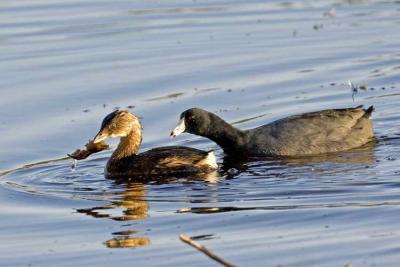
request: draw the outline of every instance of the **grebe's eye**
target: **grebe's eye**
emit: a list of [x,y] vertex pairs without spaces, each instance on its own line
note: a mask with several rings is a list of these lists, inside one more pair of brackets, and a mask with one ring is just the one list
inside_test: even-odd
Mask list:
[[196,116],[190,115],[188,118],[188,122],[193,122],[195,117]]

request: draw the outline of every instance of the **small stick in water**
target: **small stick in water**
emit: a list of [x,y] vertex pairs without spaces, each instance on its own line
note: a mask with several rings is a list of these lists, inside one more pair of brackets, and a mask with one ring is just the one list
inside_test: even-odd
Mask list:
[[230,263],[219,257],[213,253],[205,247],[194,241],[187,236],[183,235],[180,235],[180,240],[188,244],[197,249],[205,254],[209,257],[223,265],[227,267],[235,267],[237,266],[231,263]]

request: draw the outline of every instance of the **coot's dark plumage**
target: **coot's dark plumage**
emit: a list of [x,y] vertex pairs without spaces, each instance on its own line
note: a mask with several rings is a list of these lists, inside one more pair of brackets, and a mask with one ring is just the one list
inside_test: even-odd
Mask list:
[[372,106],[365,110],[361,106],[353,108],[325,110],[287,117],[253,129],[245,130],[241,130],[234,127],[213,113],[197,108],[193,108],[185,111],[181,114],[179,123],[176,128],[172,131],[171,136],[174,137],[183,132],[193,133],[210,139],[217,143],[224,151],[226,154],[234,156],[296,156],[311,155],[348,150],[354,148],[359,147],[373,140],[372,122],[370,118],[373,108]]
[[106,116],[103,121],[99,132],[96,136],[93,142],[98,143],[110,137],[121,137],[120,142],[118,146],[107,163],[106,170],[106,175],[112,177],[121,176],[166,175],[170,175],[189,173],[208,172],[217,168],[215,154],[211,151],[207,152],[193,148],[177,146],[160,147],[138,154],[142,139],[141,132],[141,125],[137,117],[127,111],[114,111]]

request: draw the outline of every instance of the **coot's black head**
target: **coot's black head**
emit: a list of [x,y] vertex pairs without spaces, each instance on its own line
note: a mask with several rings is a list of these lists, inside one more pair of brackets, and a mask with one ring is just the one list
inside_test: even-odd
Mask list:
[[192,108],[183,112],[180,116],[180,120],[177,125],[171,133],[170,136],[173,138],[180,134],[184,132],[190,133],[202,136],[206,136],[209,134],[210,128],[212,121],[212,116],[213,114],[205,110],[198,108]]
[[102,122],[100,130],[94,139],[94,143],[100,142],[108,138],[117,137],[123,137],[128,135],[132,130],[138,128],[140,131],[141,127],[140,122],[136,116],[127,111],[116,110],[105,117]]

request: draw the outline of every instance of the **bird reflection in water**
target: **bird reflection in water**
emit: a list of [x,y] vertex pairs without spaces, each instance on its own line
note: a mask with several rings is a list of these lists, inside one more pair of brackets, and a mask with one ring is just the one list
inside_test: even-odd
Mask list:
[[[149,211],[149,205],[147,201],[147,192],[146,187],[150,184],[173,184],[197,180],[211,185],[217,183],[222,176],[224,180],[233,179],[242,173],[253,176],[278,177],[282,179],[293,176],[297,177],[296,167],[302,167],[300,171],[304,172],[311,171],[315,173],[326,173],[324,174],[352,171],[354,168],[346,168],[346,166],[372,166],[375,162],[375,157],[374,153],[375,143],[370,143],[363,147],[352,150],[339,153],[330,154],[297,158],[253,159],[233,159],[225,156],[219,173],[218,171],[191,177],[168,177],[161,179],[142,180],[134,178],[129,183],[127,179],[120,180],[116,180],[116,184],[123,184],[125,188],[124,192],[113,193],[118,195],[119,199],[112,201],[109,205],[101,206],[85,209],[77,209],[78,212],[97,218],[107,218],[117,221],[131,221],[147,219]],[[216,213],[246,210],[274,210],[308,208],[319,208],[328,206],[327,205],[310,205],[246,207],[225,206],[189,207],[178,209],[176,213]],[[107,247],[112,248],[141,247],[150,245],[150,239],[145,236],[141,236],[141,231],[131,229],[112,233],[114,237],[104,242]],[[347,203],[336,204],[328,205],[334,207],[351,205]],[[213,196],[217,202],[218,194]],[[213,202],[207,199],[207,203]],[[232,168],[237,171],[231,172]],[[310,169],[303,169],[308,166]],[[191,199],[188,203],[194,202]]]
[[[102,206],[98,206],[91,208],[81,209],[77,209],[77,212],[91,216],[95,218],[108,218],[117,221],[131,221],[145,219],[148,217],[149,205],[146,199],[147,194],[146,185],[149,182],[158,184],[177,183],[183,178],[181,177],[158,177],[157,179],[143,180],[141,183],[139,178],[133,179],[137,182],[131,182],[127,183],[127,179],[121,180],[122,179],[115,180],[117,184],[123,184],[126,189],[122,192],[114,193],[119,195],[121,200],[114,200],[108,205]],[[136,236],[141,232],[136,230],[127,230],[123,231],[112,233],[115,237],[104,242],[105,245],[110,248],[122,248],[147,246],[151,243],[149,238]],[[185,177],[184,180],[189,181],[202,181],[209,184],[215,184],[220,176],[217,171],[200,174],[194,174],[189,177]],[[116,214],[119,210],[123,208],[122,213]]]
[[[375,142],[371,142],[362,147],[338,153],[325,154],[313,156],[285,158],[239,158],[225,157],[220,169],[225,173],[225,180],[232,179],[239,175],[251,177],[259,179],[260,178],[266,179],[275,178],[281,181],[289,179],[298,179],[299,176],[307,177],[312,173],[322,179],[327,178],[333,175],[343,174],[372,167],[376,164],[375,149]],[[208,214],[229,212],[259,210],[279,210],[302,209],[357,206],[359,207],[370,206],[372,203],[353,203],[341,202],[339,203],[328,203],[285,205],[264,205],[248,206],[244,205],[236,206],[214,206],[188,207],[177,209],[177,213]]]
[[315,167],[323,170],[327,170],[346,165],[350,164],[357,165],[355,164],[370,166],[375,163],[375,149],[376,141],[372,141],[364,146],[346,151],[339,152],[297,157],[251,157],[245,158],[225,156],[221,168],[225,172],[229,173],[229,169],[236,169],[235,175],[241,172],[251,171],[252,168],[256,167],[260,167],[264,170],[262,174],[265,175],[270,175],[270,166],[280,166],[283,168],[287,168],[287,174],[291,172],[291,167],[298,166],[306,166]]
[[[123,199],[114,201],[110,205],[101,206],[85,209],[79,209],[76,211],[96,218],[109,218],[116,221],[126,221],[144,219],[148,217],[149,204],[145,201],[146,192],[145,185],[141,183],[131,183],[126,185],[126,189],[122,192],[119,193]],[[141,231],[130,230],[117,232],[112,233],[115,237],[104,242],[105,245],[110,248],[120,248],[133,247],[146,246],[150,244],[150,239],[146,237],[140,237],[134,236]],[[117,208],[123,208],[122,214],[114,215],[113,214]]]

